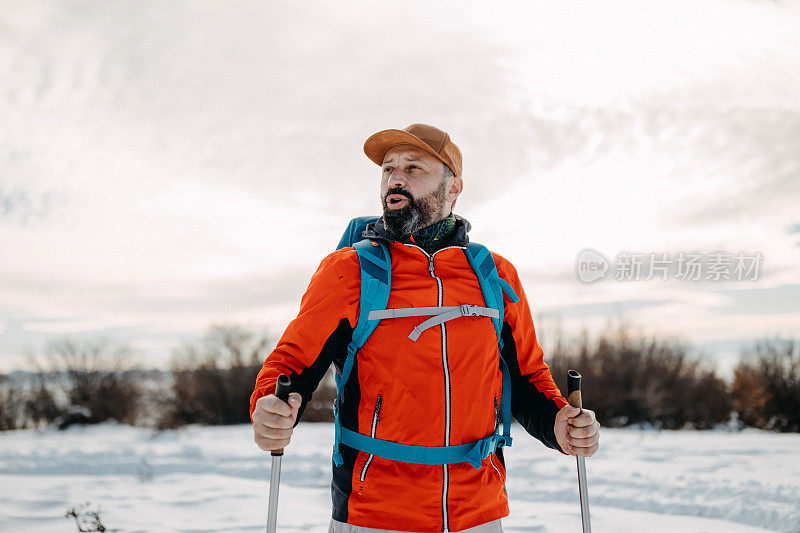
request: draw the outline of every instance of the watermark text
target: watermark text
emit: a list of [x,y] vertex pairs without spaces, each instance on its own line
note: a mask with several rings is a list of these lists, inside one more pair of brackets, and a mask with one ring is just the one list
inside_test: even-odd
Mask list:
[[663,252],[654,253],[622,252],[618,253],[612,262],[596,250],[587,248],[579,252],[576,263],[576,271],[579,280],[586,283],[607,279],[618,281],[641,281],[658,280],[667,281],[672,279],[684,281],[734,281],[757,280],[761,271],[763,256],[760,252],[747,253],[743,252],[732,253],[717,251],[708,253],[692,252],[667,253]]

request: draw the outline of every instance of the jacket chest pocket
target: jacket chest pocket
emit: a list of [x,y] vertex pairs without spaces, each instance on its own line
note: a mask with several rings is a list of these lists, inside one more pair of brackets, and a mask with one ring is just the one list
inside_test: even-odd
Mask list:
[[[376,434],[377,428],[379,421],[379,415],[381,407],[382,401],[382,397],[383,396],[379,395],[376,401],[372,420],[370,437],[376,438]],[[360,477],[360,481],[365,481],[368,469],[373,459],[373,455],[371,453],[367,459],[361,471]]]

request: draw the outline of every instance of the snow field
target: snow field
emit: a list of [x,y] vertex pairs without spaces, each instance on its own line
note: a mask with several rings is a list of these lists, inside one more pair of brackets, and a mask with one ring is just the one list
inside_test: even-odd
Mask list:
[[[269,457],[254,446],[250,426],[212,427],[191,426],[177,431],[161,432],[113,424],[74,428],[64,432],[31,430],[0,433],[0,531],[31,532],[71,532],[77,529],[64,515],[67,507],[87,502],[99,511],[105,527],[127,532],[238,532],[263,531],[266,522],[269,467]],[[781,435],[756,431],[668,432],[602,429],[601,450],[587,462],[593,532],[704,532],[751,533],[767,531],[800,532],[800,435]],[[548,449],[516,427],[514,446],[506,451],[511,515],[502,521],[506,532],[549,532],[581,531],[575,460]],[[326,532],[330,514],[330,452],[333,430],[332,424],[300,424],[284,457],[278,523],[280,532]]]

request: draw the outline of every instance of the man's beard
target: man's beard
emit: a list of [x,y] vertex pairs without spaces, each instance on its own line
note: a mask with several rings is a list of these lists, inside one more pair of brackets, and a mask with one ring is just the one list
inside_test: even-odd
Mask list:
[[[399,239],[405,238],[438,221],[438,216],[442,209],[446,194],[446,183],[443,179],[439,187],[434,191],[422,198],[416,199],[406,190],[398,187],[388,190],[382,199],[384,227],[394,236]],[[390,194],[399,194],[405,196],[408,200],[407,205],[400,209],[389,209],[386,199]]]

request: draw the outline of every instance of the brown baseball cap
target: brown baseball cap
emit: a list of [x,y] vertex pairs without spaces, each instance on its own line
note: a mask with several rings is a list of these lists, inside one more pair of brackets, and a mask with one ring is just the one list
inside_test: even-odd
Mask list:
[[447,133],[433,126],[422,124],[414,124],[402,130],[392,129],[381,131],[370,136],[364,144],[364,151],[368,158],[380,166],[383,164],[383,160],[387,151],[394,146],[402,144],[409,144],[421,148],[436,157],[451,169],[456,176],[461,176],[462,168],[462,156],[460,150],[451,140]]

